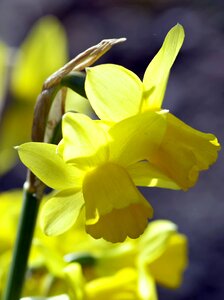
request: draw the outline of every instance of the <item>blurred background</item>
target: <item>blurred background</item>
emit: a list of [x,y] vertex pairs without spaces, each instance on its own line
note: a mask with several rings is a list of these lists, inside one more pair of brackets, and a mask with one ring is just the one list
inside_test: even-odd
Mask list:
[[[181,23],[184,27],[186,36],[184,44],[171,72],[163,107],[169,110],[187,123],[199,130],[215,134],[223,145],[224,110],[224,0],[199,0],[193,1],[181,0],[85,0],[81,1],[71,0],[40,0],[36,1],[22,0],[0,0],[0,40],[10,47],[8,56],[9,68],[13,62],[12,58],[16,48],[20,46],[34,24],[41,16],[54,15],[64,27],[68,42],[68,52],[70,59],[87,48],[107,38],[127,37],[127,42],[116,46],[100,59],[99,63],[107,62],[121,64],[130,69],[142,77],[149,62],[159,49],[167,32],[177,23]],[[223,151],[221,151],[217,162],[209,171],[201,174],[197,185],[188,192],[153,189],[142,190],[155,208],[155,219],[163,218],[172,220],[178,225],[180,231],[189,237],[189,266],[185,274],[183,283],[180,289],[172,291],[160,288],[159,295],[161,300],[224,300],[224,186],[223,182],[224,176]],[[0,190],[5,191],[10,189],[22,187],[25,177],[25,168],[18,162],[13,162],[11,167],[5,168],[4,156],[0,156],[0,167],[3,171],[0,178]],[[10,89],[4,89],[4,95],[7,102],[0,101],[0,134],[4,124],[3,116],[12,102],[13,94]],[[23,110],[24,131],[29,131],[29,118],[28,111]],[[52,43],[52,57],[57,52],[60,45],[53,38]],[[7,135],[17,135],[12,126],[8,125]],[[14,106],[15,116],[23,108]],[[44,63],[40,60],[37,64],[39,68],[44,68]],[[11,86],[7,79],[4,87]],[[10,79],[10,67],[6,77]],[[35,99],[32,99],[30,106],[33,107]],[[21,122],[15,123],[15,128]]]

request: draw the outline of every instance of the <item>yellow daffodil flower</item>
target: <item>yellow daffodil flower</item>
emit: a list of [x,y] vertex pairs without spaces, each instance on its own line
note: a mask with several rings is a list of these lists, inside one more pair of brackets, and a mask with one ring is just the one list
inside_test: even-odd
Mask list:
[[[91,105],[100,119],[106,122],[107,126],[120,121],[131,116],[139,115],[146,111],[159,111],[161,108],[171,67],[182,45],[184,38],[184,31],[181,25],[177,24],[168,33],[161,48],[148,66],[146,70],[142,81],[131,71],[121,66],[112,64],[103,64],[87,69],[87,74],[85,87],[86,93]],[[159,149],[153,153],[148,153],[146,157],[149,163],[169,177],[171,182],[175,183],[180,189],[186,190],[191,187],[196,183],[200,171],[208,169],[217,159],[217,153],[220,148],[218,141],[214,135],[201,132],[189,126],[170,113],[167,115],[167,126],[163,141],[161,143]]]
[[[85,275],[86,283],[82,282],[81,270],[77,263],[70,263],[64,270],[71,284],[71,295],[76,295],[76,298],[82,300],[85,294],[87,300],[100,299],[122,299],[157,300],[156,283],[169,288],[175,288],[179,287],[182,281],[182,276],[187,264],[187,241],[185,236],[177,232],[177,227],[171,222],[163,220],[159,220],[150,223],[142,236],[134,240],[128,239],[122,244],[111,244],[101,240],[89,243],[93,245],[98,245],[97,255],[91,247],[89,254],[94,254],[96,258],[95,263],[86,270],[84,265],[82,271]],[[79,292],[80,297],[77,296],[77,289]]]
[[84,207],[86,218],[86,231],[95,238],[102,238],[114,242],[121,242],[127,237],[136,238],[142,234],[148,223],[148,219],[152,217],[153,209],[134,185],[170,187],[170,180],[160,172],[152,168],[144,159],[147,153],[154,153],[159,146],[164,134],[166,126],[166,111],[154,112],[149,111],[142,114],[128,118],[112,126],[108,132],[99,124],[83,114],[68,113],[64,115],[62,127],[63,138],[59,146],[41,143],[27,143],[18,147],[20,159],[30,170],[46,184],[59,192],[46,203],[42,211],[42,224],[46,234],[53,235],[62,233],[71,227],[75,222],[80,212]]
[[[178,232],[176,225],[169,221],[161,220],[150,222],[142,236],[135,240],[127,239],[123,244],[112,244],[101,239],[95,240],[85,233],[82,219],[79,220],[79,224],[59,237],[48,237],[41,232],[40,225],[41,220],[39,217],[32,245],[27,274],[23,292],[23,300],[28,299],[34,300],[39,298],[56,300],[75,299],[79,300],[112,299],[130,299],[153,300],[157,299],[156,284],[160,284],[170,288],[178,288],[182,281],[182,276],[187,264],[187,248],[186,237]],[[1,243],[0,252],[0,296],[4,288],[5,274],[10,263],[10,256],[19,214],[21,207],[22,191],[13,191],[0,194],[0,208],[4,217],[0,220],[0,224],[4,230],[0,232],[0,239]],[[54,298],[53,295],[61,295]]]

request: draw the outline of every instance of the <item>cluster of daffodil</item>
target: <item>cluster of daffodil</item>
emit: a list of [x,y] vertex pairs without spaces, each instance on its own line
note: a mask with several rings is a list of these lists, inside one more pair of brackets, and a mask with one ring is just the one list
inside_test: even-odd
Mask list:
[[41,225],[47,235],[55,235],[63,233],[76,223],[77,219],[82,213],[85,217],[85,226],[87,233],[97,239],[101,237],[112,242],[123,242],[127,237],[136,238],[142,235],[148,225],[148,221],[153,215],[153,208],[140,192],[136,186],[156,187],[187,190],[196,183],[200,171],[208,169],[216,160],[220,145],[214,135],[201,132],[184,123],[167,110],[161,108],[171,67],[182,45],[184,38],[184,29],[178,24],[169,31],[161,48],[157,54],[147,67],[142,81],[132,72],[119,65],[105,64],[86,69],[85,90],[88,100],[100,120],[93,120],[89,116],[79,113],[68,112],[63,116],[62,125],[62,133],[63,137],[59,145],[55,145],[43,143],[27,143],[18,147],[19,156],[24,164],[42,181],[48,186],[56,190],[55,194],[46,202],[41,212]]
[[[171,222],[163,220],[154,221],[150,223],[142,236],[137,239],[127,239],[123,244],[115,244],[100,240],[95,240],[83,231],[83,222],[80,217],[78,224],[59,237],[48,237],[42,233],[38,221],[33,241],[23,292],[23,299],[82,300],[116,299],[131,300],[156,300],[157,296],[155,283],[159,284],[169,288],[176,288],[181,284],[183,272],[187,264],[187,242],[185,236],[177,232],[176,226]],[[20,210],[22,191],[12,191],[0,194],[0,209],[2,213],[0,224],[5,229],[0,232],[0,295],[2,295],[5,277],[10,261],[11,254],[15,231]]]

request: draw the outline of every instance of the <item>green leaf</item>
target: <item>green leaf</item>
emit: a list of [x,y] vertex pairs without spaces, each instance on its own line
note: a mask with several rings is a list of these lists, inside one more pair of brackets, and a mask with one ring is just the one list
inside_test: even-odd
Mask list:
[[83,72],[73,71],[67,75],[66,76],[62,78],[61,83],[62,86],[64,86],[68,87],[83,97],[87,98],[86,97],[86,95],[84,87],[85,83],[85,79],[86,77],[84,73]]

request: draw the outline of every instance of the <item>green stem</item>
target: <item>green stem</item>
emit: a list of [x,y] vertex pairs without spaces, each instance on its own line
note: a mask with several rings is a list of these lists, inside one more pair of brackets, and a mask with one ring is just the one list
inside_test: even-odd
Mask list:
[[36,194],[32,193],[24,188],[24,195],[22,212],[20,218],[15,246],[11,265],[8,277],[8,279],[3,298],[3,300],[19,300],[22,292],[22,289],[25,276],[28,259],[34,231],[37,217],[40,200],[36,196]]

